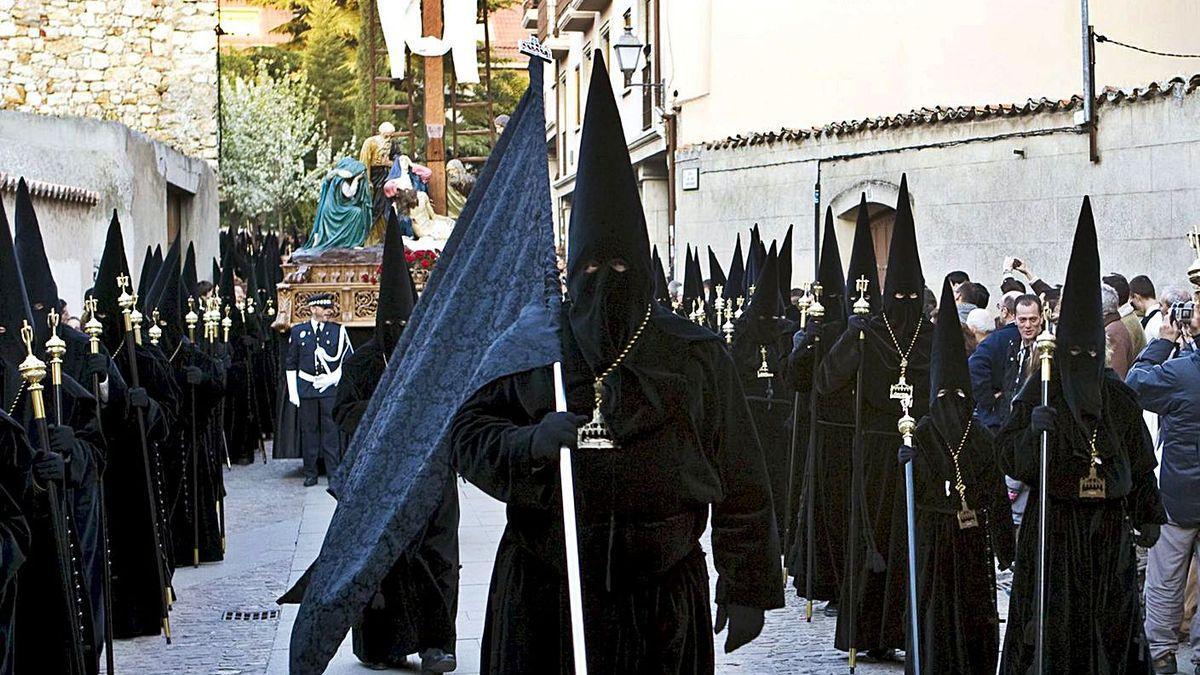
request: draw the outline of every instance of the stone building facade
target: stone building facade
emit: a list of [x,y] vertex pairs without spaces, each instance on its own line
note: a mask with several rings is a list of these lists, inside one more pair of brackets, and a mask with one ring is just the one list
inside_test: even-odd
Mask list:
[[186,154],[215,163],[218,155],[217,88],[217,0],[0,0],[0,108],[46,115],[86,117],[120,122]]
[[1097,161],[1089,159],[1089,134],[1081,125],[1081,98],[1029,100],[1023,104],[922,109],[900,114],[831,124],[821,127],[746,134],[682,149],[677,153],[677,243],[711,245],[723,262],[729,260],[737,233],[759,224],[766,241],[783,237],[789,225],[795,225],[794,278],[796,283],[813,277],[814,184],[821,185],[820,213],[832,206],[843,263],[847,263],[860,194],[868,195],[879,265],[884,266],[899,181],[907,173],[926,281],[936,292],[944,274],[960,268],[996,293],[1008,255],[1027,261],[1034,272],[1055,283],[1062,280],[1083,195],[1092,196],[1104,271],[1148,275],[1156,284],[1188,286],[1185,271],[1195,255],[1184,237],[1200,218],[1200,77],[1180,77],[1131,89],[1109,89],[1098,96]]

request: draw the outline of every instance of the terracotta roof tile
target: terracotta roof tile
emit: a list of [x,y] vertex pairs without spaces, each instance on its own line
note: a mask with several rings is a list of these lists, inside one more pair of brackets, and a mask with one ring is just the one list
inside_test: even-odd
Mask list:
[[[1067,99],[1029,99],[1023,103],[968,106],[922,108],[899,114],[862,119],[834,122],[819,127],[761,132],[732,136],[722,140],[697,144],[702,149],[724,149],[773,144],[777,142],[795,142],[827,136],[843,136],[877,130],[933,125],[944,123],[978,121],[994,118],[1021,117],[1054,112],[1068,112],[1081,107],[1083,96],[1075,95]],[[1106,87],[1096,97],[1098,106],[1132,103],[1165,96],[1190,94],[1200,86],[1200,73],[1189,77],[1179,76],[1167,80],[1129,89]]]

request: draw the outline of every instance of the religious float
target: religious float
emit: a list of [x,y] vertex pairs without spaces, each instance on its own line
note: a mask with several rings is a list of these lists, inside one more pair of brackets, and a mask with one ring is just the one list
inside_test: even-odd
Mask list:
[[[384,122],[377,135],[364,142],[361,161],[347,157],[339,161],[323,180],[315,219],[306,244],[282,261],[283,280],[278,286],[278,311],[272,328],[282,332],[309,318],[308,297],[325,292],[332,296],[336,321],[350,328],[368,328],[374,326],[379,293],[379,276],[383,250],[382,241],[390,209],[404,232],[405,251],[416,289],[421,292],[454,226],[454,218],[435,214],[426,189],[429,170],[392,151],[393,126]],[[466,200],[459,193],[447,201]]]

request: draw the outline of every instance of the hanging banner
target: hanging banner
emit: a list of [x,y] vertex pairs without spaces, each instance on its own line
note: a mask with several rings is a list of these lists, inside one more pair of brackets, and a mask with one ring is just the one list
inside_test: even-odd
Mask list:
[[392,79],[403,79],[406,75],[406,52],[410,50],[420,57],[435,57],[451,53],[456,81],[460,83],[479,83],[476,31],[476,0],[441,0],[444,26],[441,37],[423,35],[421,4],[422,0],[377,0],[378,13],[388,54]]

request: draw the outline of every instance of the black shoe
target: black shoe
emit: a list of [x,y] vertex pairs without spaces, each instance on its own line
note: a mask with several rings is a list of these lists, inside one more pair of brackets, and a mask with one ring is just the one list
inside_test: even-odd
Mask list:
[[838,607],[836,602],[830,600],[825,606],[823,610],[823,614],[825,617],[834,618],[838,616]]
[[449,654],[438,648],[433,648],[422,651],[420,654],[422,673],[446,673],[454,671],[457,666],[456,658],[453,654]]
[[303,485],[306,487],[310,487],[318,485],[318,477],[309,477],[305,479]]
[[878,661],[892,661],[896,659],[896,650],[892,648],[882,648],[878,649],[872,649],[867,651],[867,656],[872,659]]
[[1152,671],[1157,675],[1174,675],[1177,671],[1177,663],[1175,653],[1168,653],[1152,661]]

